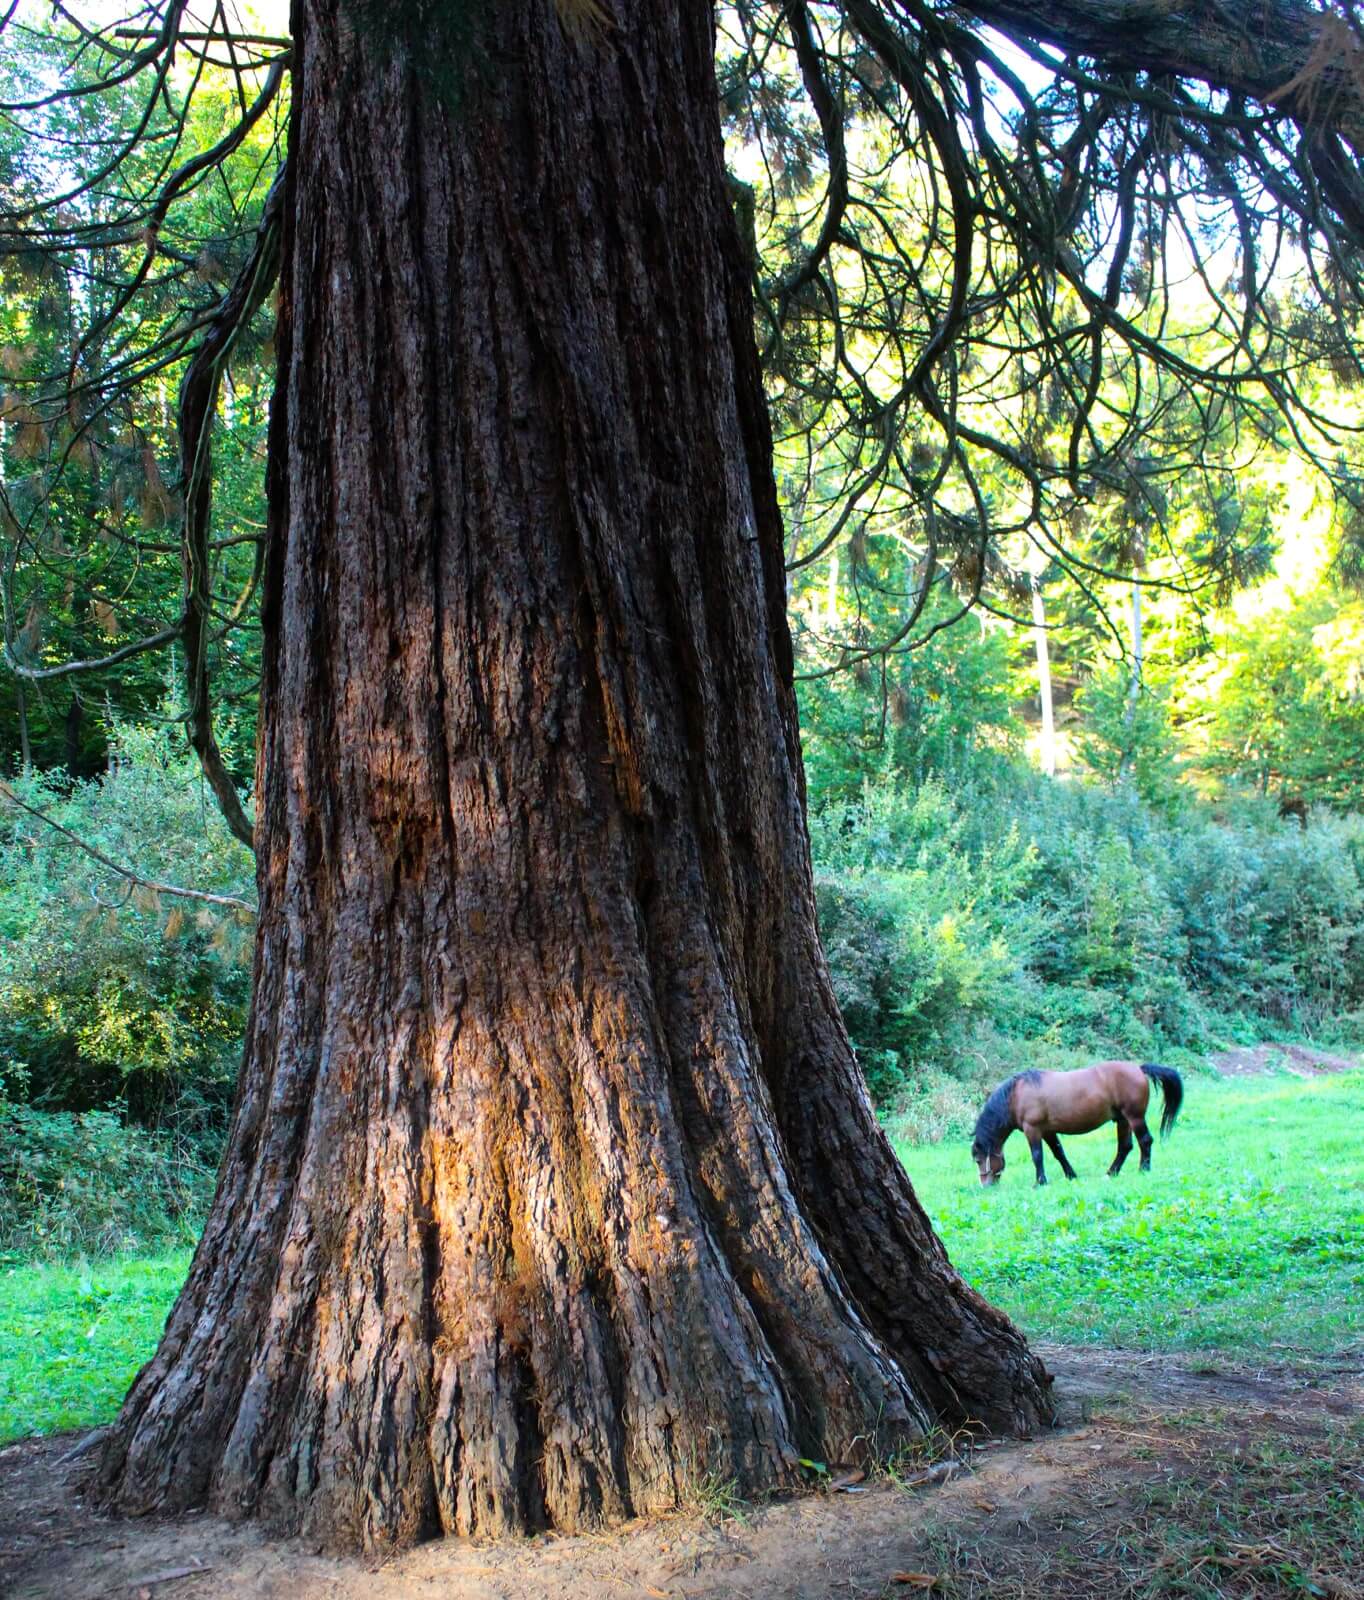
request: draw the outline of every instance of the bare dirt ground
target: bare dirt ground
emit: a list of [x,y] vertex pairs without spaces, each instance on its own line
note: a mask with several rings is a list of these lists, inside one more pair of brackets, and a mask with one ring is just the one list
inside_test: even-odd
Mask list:
[[1209,1064],[1224,1077],[1258,1076],[1274,1071],[1285,1071],[1300,1078],[1358,1070],[1359,1060],[1294,1043],[1263,1043],[1252,1046],[1235,1048],[1209,1056]]
[[1319,1595],[1331,1600],[1364,1600],[1364,1352],[1323,1365],[1245,1369],[1127,1353],[1042,1348],[1056,1379],[1062,1426],[1036,1441],[987,1443],[933,1467],[903,1462],[895,1479],[873,1473],[857,1484],[758,1507],[727,1504],[717,1495],[708,1511],[632,1525],[598,1537],[545,1537],[495,1546],[435,1541],[377,1565],[335,1557],[206,1515],[154,1522],[113,1522],[93,1516],[81,1499],[81,1460],[63,1462],[73,1438],[22,1442],[0,1452],[0,1594],[12,1600],[542,1600],[641,1597],[705,1600],[817,1600],[931,1593],[968,1600],[1063,1600],[1067,1597]]

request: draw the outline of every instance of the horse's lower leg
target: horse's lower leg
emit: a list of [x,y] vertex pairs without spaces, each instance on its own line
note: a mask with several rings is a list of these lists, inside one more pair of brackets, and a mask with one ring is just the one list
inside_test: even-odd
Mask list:
[[1153,1139],[1146,1122],[1142,1119],[1133,1122],[1133,1130],[1141,1152],[1140,1171],[1150,1171],[1150,1161]]
[[1108,1171],[1108,1175],[1113,1176],[1118,1175],[1133,1146],[1132,1128],[1126,1119],[1120,1113],[1115,1119],[1117,1127],[1117,1151],[1116,1156]]
[[1036,1181],[1038,1185],[1045,1185],[1047,1181],[1045,1174],[1042,1145],[1041,1140],[1035,1137],[1030,1137],[1029,1142],[1036,1170]]
[[1045,1135],[1045,1143],[1059,1163],[1067,1179],[1074,1180],[1077,1175],[1068,1160],[1057,1136],[1053,1134]]

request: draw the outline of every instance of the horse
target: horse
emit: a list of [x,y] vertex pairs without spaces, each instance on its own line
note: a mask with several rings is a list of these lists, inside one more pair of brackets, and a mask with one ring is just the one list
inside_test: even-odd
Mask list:
[[1022,1129],[1031,1148],[1038,1186],[1046,1183],[1042,1147],[1045,1142],[1069,1180],[1077,1177],[1056,1136],[1090,1132],[1111,1121],[1117,1126],[1117,1154],[1107,1173],[1116,1178],[1131,1150],[1134,1136],[1141,1150],[1140,1171],[1149,1171],[1153,1140],[1145,1119],[1152,1083],[1159,1084],[1164,1102],[1159,1131],[1163,1137],[1173,1129],[1183,1101],[1183,1082],[1177,1070],[1155,1064],[1126,1061],[1102,1061],[1076,1071],[1026,1071],[1009,1078],[991,1093],[978,1119],[971,1148],[982,1186],[997,1183],[1005,1168],[1002,1146],[1014,1129]]

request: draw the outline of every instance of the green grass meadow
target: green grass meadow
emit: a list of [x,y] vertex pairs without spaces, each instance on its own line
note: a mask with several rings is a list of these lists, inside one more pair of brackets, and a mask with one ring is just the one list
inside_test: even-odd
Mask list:
[[1184,1109],[1174,1132],[1154,1146],[1152,1171],[1141,1175],[1135,1149],[1118,1179],[1105,1176],[1117,1148],[1112,1128],[1062,1141],[1079,1178],[1069,1183],[1047,1153],[1048,1185],[1037,1188],[1027,1143],[1016,1132],[1005,1147],[1007,1169],[998,1187],[981,1189],[966,1140],[899,1149],[918,1193],[962,1274],[1034,1336],[1055,1341],[1176,1350],[1219,1350],[1243,1358],[1286,1359],[1300,1353],[1325,1353],[1364,1341],[1364,1072],[1302,1079],[1282,1075],[1231,1080],[1187,1076]]
[[[1225,1081],[1192,1076],[1177,1131],[1155,1147],[1153,1172],[1139,1175],[1135,1151],[1119,1180],[1104,1176],[1115,1146],[1111,1129],[1065,1142],[1079,1181],[1067,1183],[1049,1155],[1049,1186],[1035,1189],[1029,1153],[1019,1134],[1007,1145],[1008,1168],[999,1187],[981,1190],[965,1139],[900,1149],[919,1193],[962,1273],[1037,1338],[1151,1349],[1205,1350],[1270,1360],[1335,1351],[1364,1341],[1364,1072],[1303,1080],[1284,1076]],[[180,1253],[65,1266],[17,1265],[0,1268],[0,1441],[108,1421],[140,1364],[150,1356],[190,1257]]]
[[0,1267],[0,1442],[24,1436],[92,1426],[110,1420],[139,1368],[152,1354],[169,1310],[189,1267],[189,1250],[148,1258],[129,1258],[61,1266],[37,1264]]

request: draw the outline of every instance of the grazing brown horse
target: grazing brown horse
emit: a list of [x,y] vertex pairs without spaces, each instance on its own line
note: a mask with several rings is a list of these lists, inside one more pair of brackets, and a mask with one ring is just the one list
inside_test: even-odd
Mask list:
[[1108,1170],[1111,1177],[1119,1173],[1135,1139],[1141,1150],[1140,1170],[1149,1170],[1153,1140],[1145,1119],[1152,1081],[1160,1085],[1163,1096],[1161,1136],[1172,1130],[1183,1100],[1183,1084],[1179,1073],[1170,1067],[1127,1061],[1103,1061],[1082,1069],[1066,1072],[1030,1070],[1013,1076],[992,1092],[977,1121],[972,1149],[982,1184],[996,1184],[1005,1168],[1002,1146],[1014,1129],[1022,1129],[1031,1148],[1038,1184],[1046,1184],[1042,1148],[1044,1141],[1069,1179],[1077,1177],[1062,1149],[1057,1135],[1087,1133],[1113,1121],[1117,1128],[1117,1156]]

